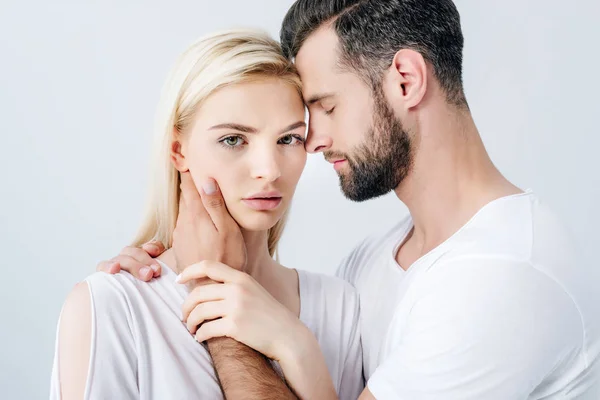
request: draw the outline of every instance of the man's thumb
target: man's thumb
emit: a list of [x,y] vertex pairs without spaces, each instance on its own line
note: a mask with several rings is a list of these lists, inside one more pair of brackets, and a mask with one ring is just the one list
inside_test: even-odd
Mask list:
[[203,196],[201,196],[204,204],[207,209],[212,208],[212,209],[219,208],[224,206],[224,201],[218,188],[217,184],[215,180],[209,178],[203,182],[202,186]]

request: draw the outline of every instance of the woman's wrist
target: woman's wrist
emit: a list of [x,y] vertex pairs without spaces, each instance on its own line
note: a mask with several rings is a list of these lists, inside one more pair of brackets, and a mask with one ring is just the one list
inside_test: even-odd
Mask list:
[[304,365],[305,363],[316,355],[321,353],[318,342],[313,333],[299,320],[298,326],[293,329],[293,334],[287,335],[287,339],[283,345],[279,353],[280,357],[277,361],[282,365]]
[[289,385],[300,398],[338,399],[323,355],[318,342],[314,335],[304,324],[300,323],[303,326],[297,328],[294,335],[290,335],[290,340],[282,352],[281,357],[278,361]]

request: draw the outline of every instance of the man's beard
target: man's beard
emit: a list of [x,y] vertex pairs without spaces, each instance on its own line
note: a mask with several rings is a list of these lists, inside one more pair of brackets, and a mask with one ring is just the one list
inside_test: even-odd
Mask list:
[[379,197],[388,193],[396,188],[407,176],[412,166],[412,142],[408,132],[404,130],[401,121],[396,117],[386,101],[384,94],[379,90],[374,93],[374,122],[366,136],[365,142],[356,148],[352,155],[333,152],[325,152],[325,158],[346,158],[350,171],[346,173],[340,173],[340,186],[345,196],[350,200],[359,202]]

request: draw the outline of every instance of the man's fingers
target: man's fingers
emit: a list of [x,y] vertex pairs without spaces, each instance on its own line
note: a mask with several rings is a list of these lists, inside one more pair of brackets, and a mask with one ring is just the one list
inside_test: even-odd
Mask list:
[[154,274],[155,273],[161,270],[160,265],[147,251],[142,248],[129,246],[121,249],[120,255],[128,256],[134,259],[138,263],[151,268]]
[[155,258],[161,255],[166,250],[164,245],[159,241],[151,241],[142,245],[142,249],[148,253],[151,257]]
[[216,181],[212,179],[207,179],[202,185],[202,191],[200,195],[203,205],[218,231],[223,231],[233,223],[235,222],[229,213],[226,206],[220,190],[219,189]]
[[191,176],[189,172],[181,172],[181,182],[180,186],[181,190],[181,194],[185,202],[185,206],[188,211],[194,214],[207,215],[202,204],[201,200],[200,195]]
[[134,258],[130,256],[122,254],[113,259],[115,261],[119,263],[120,269],[125,271],[129,273],[135,277],[143,281],[149,281],[154,276],[154,272],[152,268],[145,264],[140,262]]
[[[141,247],[143,251],[147,252],[150,257],[155,258],[161,255],[165,250],[165,246],[161,242],[157,241],[152,241],[144,244]],[[154,259],[151,262],[150,266],[153,270],[153,277],[159,277],[162,272],[162,268],[160,264]]]
[[120,266],[118,262],[114,260],[106,260],[108,261],[103,261],[98,264],[96,268],[96,271],[101,272],[103,272],[111,274],[115,274],[119,272],[120,270]]

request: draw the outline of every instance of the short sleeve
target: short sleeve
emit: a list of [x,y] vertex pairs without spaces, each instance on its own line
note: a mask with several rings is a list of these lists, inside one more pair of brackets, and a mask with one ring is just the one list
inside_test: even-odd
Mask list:
[[467,259],[438,267],[419,282],[415,282],[417,296],[408,316],[404,330],[391,347],[389,355],[370,378],[368,387],[376,399],[420,400],[525,399],[545,377],[563,361],[579,351],[583,334],[578,311],[568,294],[552,279],[525,262],[493,259]]

